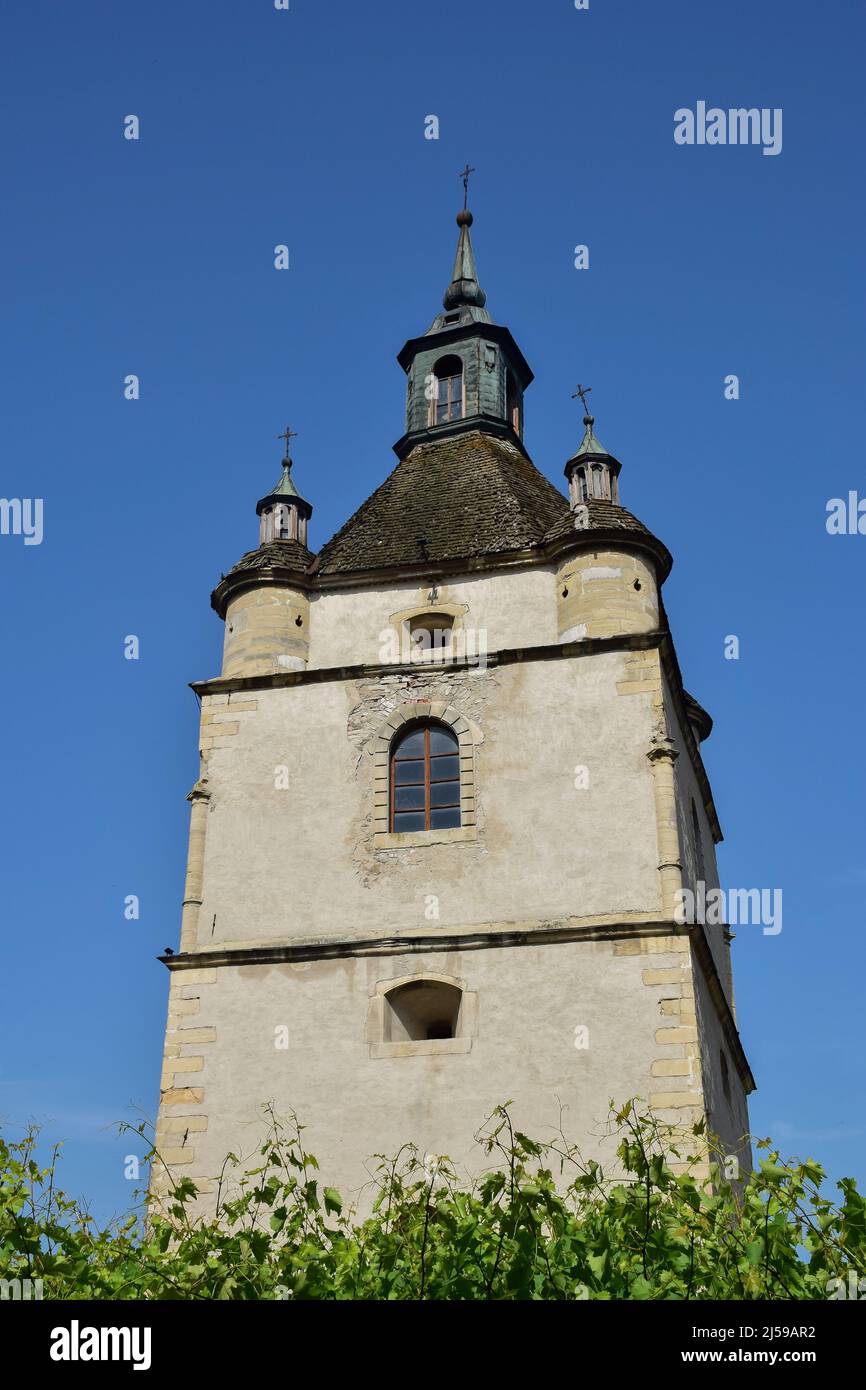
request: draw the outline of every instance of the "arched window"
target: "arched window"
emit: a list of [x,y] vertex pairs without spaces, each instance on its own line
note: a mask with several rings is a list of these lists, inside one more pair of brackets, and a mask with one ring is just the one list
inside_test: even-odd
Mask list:
[[435,391],[431,406],[431,424],[437,424],[462,418],[464,413],[463,404],[463,364],[461,358],[455,355],[450,355],[441,359],[434,365]]
[[397,736],[391,747],[390,760],[390,829],[396,833],[452,828],[461,826],[458,739],[451,729],[436,722],[428,721],[411,725]]
[[442,981],[421,979],[399,986],[385,994],[384,1030],[384,1042],[392,1042],[448,1039],[457,1038],[462,998],[461,989]]

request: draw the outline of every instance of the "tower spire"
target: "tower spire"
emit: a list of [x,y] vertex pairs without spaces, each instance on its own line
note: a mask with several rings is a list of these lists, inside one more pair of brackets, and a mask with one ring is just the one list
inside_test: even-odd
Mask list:
[[[522,395],[534,376],[508,328],[494,323],[485,305],[486,296],[479,283],[470,233],[473,215],[465,205],[457,215],[459,235],[451,281],[443,297],[443,306],[424,335],[408,340],[397,358],[408,377],[406,431],[394,447],[401,458],[434,430],[436,437],[479,430],[508,439],[522,447],[524,420]],[[474,171],[468,164],[460,175],[464,183],[464,201],[468,203],[468,178]]]
[[444,309],[452,311],[466,305],[483,309],[487,296],[478,283],[476,263],[469,230],[473,223],[473,215],[468,209],[468,188],[469,176],[476,171],[467,164],[460,174],[464,184],[464,206],[457,216],[457,224],[460,230],[451,283],[446,290],[443,300]]

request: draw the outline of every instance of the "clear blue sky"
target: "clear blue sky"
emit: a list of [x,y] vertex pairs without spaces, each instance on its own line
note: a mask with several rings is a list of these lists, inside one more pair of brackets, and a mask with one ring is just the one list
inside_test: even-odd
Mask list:
[[[168,981],[155,955],[177,941],[191,785],[197,775],[197,704],[186,683],[218,673],[223,630],[207,599],[220,574],[256,543],[255,502],[278,476],[278,431],[292,422],[298,487],[313,502],[312,543],[316,549],[388,473],[403,425],[404,376],[393,358],[405,339],[428,328],[451,272],[462,163],[478,166],[472,193],[479,272],[494,317],[511,328],[537,375],[526,400],[527,447],[555,483],[581,432],[574,383],[591,382],[599,436],[623,462],[622,498],[672,549],[676,566],[664,593],[687,685],[717,719],[705,756],[726,838],[720,856],[723,884],[783,888],[782,935],[741,928],[734,950],[740,1027],[760,1086],[751,1103],[753,1129],[825,1161],[833,1175],[866,1176],[864,1100],[864,536],[827,536],[826,500],[865,487],[861,409],[864,361],[863,10],[859,0],[731,0],[721,7],[688,0],[593,0],[587,13],[565,0],[440,0],[436,6],[294,0],[286,14],[266,0],[76,5],[9,0],[3,23],[5,365],[2,374],[3,496],[45,498],[43,545],[0,536],[4,720],[0,1113],[14,1124],[35,1116],[68,1142],[63,1181],[108,1215],[131,1201],[111,1121],[155,1109]],[[783,151],[675,146],[673,112],[696,103],[783,108]],[[289,244],[291,270],[273,270],[274,244]],[[124,921],[123,898],[140,894],[141,921]],[[141,376],[141,401],[123,400],[126,374]],[[122,139],[123,116],[140,116],[140,141]],[[123,660],[124,635],[139,635],[141,660]],[[740,636],[741,660],[723,659],[725,635]],[[573,269],[575,244],[589,244],[590,270]],[[740,401],[723,399],[726,374],[740,376]],[[423,139],[428,114],[441,119],[439,142]]]

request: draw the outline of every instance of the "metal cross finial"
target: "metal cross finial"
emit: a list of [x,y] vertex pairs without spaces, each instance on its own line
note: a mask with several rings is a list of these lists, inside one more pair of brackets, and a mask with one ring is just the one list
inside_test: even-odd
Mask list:
[[285,440],[285,457],[289,458],[289,442],[292,437],[297,437],[297,432],[292,431],[288,425],[284,432],[276,437]]
[[464,187],[464,210],[466,210],[468,203],[468,188],[469,178],[472,173],[476,172],[476,169],[469,166],[468,161],[464,169],[458,176],[463,179]]
[[586,397],[592,389],[591,387],[583,387],[579,382],[577,388],[572,395],[572,400],[578,397],[581,399],[585,414],[589,415],[589,409],[586,401]]

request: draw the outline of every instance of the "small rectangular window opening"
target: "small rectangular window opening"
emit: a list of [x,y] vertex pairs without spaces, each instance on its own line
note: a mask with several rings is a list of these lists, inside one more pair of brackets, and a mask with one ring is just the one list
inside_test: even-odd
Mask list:
[[420,1041],[455,1038],[458,1034],[462,993],[457,987],[437,980],[418,980],[393,989],[385,998],[384,1041]]

